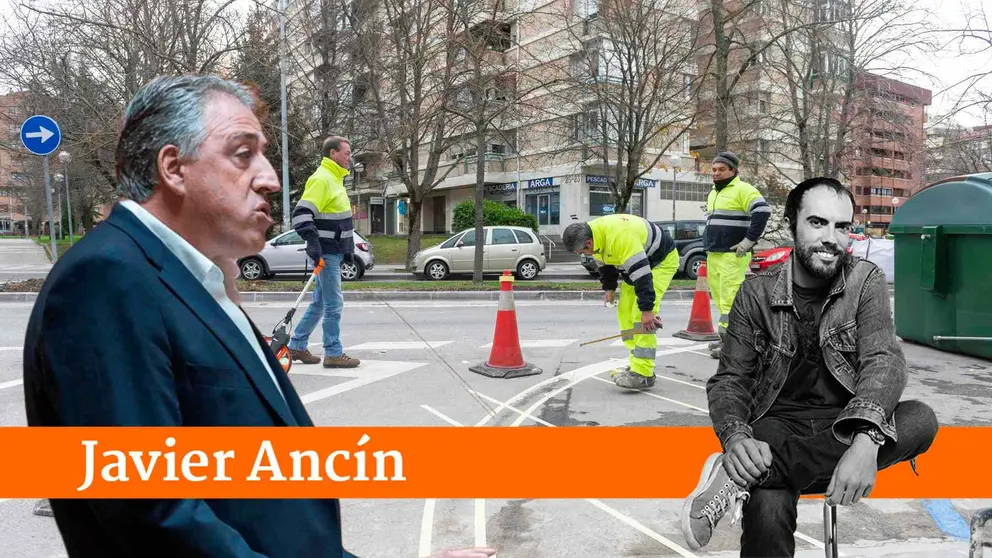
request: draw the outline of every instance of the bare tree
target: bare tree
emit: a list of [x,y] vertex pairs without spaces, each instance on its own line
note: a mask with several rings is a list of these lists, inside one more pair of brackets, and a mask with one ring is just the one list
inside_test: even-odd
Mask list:
[[[444,109],[467,125],[465,139],[474,140],[476,177],[475,194],[475,248],[473,282],[482,281],[484,238],[483,204],[485,195],[485,180],[488,163],[488,140],[495,137],[506,138],[509,130],[518,130],[532,117],[538,105],[530,100],[533,93],[553,87],[559,80],[553,76],[546,76],[532,56],[512,60],[505,55],[517,38],[512,36],[510,21],[512,17],[506,2],[495,0],[446,0],[453,19],[452,33],[448,39],[457,49],[456,59],[451,71],[451,87],[444,105]],[[516,49],[522,48],[517,39]]]
[[409,196],[407,260],[408,265],[420,249],[422,205],[426,196],[456,168],[453,164],[442,171],[440,160],[454,141],[452,134],[458,124],[443,104],[451,94],[453,71],[458,55],[458,44],[445,40],[453,35],[457,19],[446,3],[440,0],[382,0],[376,15],[356,22],[356,58],[360,63],[358,87],[355,92],[360,112],[369,124],[374,141],[368,146],[369,153],[384,161],[399,178]]
[[95,189],[79,196],[85,220],[94,206],[116,200],[113,154],[116,141],[117,123],[126,103],[142,85],[158,74],[217,72],[236,47],[239,30],[231,0],[167,0],[152,4],[138,0],[70,0],[57,4],[19,4],[3,22],[0,37],[0,82],[12,89],[26,92],[25,107],[34,113],[45,113],[60,123],[65,148],[74,155],[70,184]]
[[640,178],[657,165],[666,152],[683,152],[682,144],[697,120],[697,105],[693,101],[699,85],[696,69],[698,27],[694,15],[683,3],[676,0],[601,0],[594,3],[586,3],[582,22],[569,26],[574,42],[578,43],[578,53],[571,58],[574,89],[568,92],[573,101],[568,103],[576,112],[573,139],[583,144],[586,161],[600,163],[611,180],[609,185],[619,213],[626,207]]
[[[781,1],[772,15],[777,27],[794,29],[792,33],[779,38],[762,58],[762,67],[770,82],[779,86],[767,93],[769,100],[760,99],[761,107],[752,123],[754,127],[775,132],[775,140],[771,146],[758,147],[758,153],[770,167],[777,168],[789,164],[801,168],[803,179],[818,176],[834,177],[851,171],[858,158],[870,158],[873,149],[895,141],[911,144],[920,135],[922,123],[914,121],[901,107],[897,99],[923,93],[910,86],[896,85],[895,78],[909,75],[911,69],[901,65],[896,56],[922,55],[936,48],[926,9],[902,0],[855,0],[824,6],[820,2]],[[783,177],[789,177],[788,171],[780,171]]]

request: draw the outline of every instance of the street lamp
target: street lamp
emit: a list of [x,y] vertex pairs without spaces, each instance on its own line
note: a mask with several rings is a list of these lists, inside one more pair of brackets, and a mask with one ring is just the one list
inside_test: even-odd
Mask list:
[[71,201],[68,186],[68,181],[67,177],[68,171],[68,166],[71,162],[72,158],[70,153],[67,151],[61,151],[58,156],[59,161],[63,166],[63,170],[62,174],[63,178],[63,185],[66,193],[67,215],[69,223],[70,241],[70,246],[73,246],[73,220],[71,208]]
[[681,163],[681,156],[674,154],[670,156],[669,161],[671,163],[673,171],[672,196],[672,209],[673,211],[672,218],[674,222],[676,218],[676,196],[677,168]]

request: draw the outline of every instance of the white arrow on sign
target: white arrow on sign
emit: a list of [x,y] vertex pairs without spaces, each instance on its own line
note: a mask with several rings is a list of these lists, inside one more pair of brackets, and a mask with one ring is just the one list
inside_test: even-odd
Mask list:
[[39,126],[39,132],[29,132],[25,134],[25,138],[41,138],[42,144],[55,135],[53,132],[47,129],[42,126]]

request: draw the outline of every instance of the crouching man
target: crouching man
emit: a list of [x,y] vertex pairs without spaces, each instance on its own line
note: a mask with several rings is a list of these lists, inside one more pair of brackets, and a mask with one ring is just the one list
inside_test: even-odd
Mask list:
[[681,520],[684,536],[693,551],[707,545],[719,520],[730,511],[734,522],[742,516],[741,556],[781,557],[794,555],[799,494],[823,494],[829,504],[850,505],[870,495],[878,470],[912,459],[928,450],[939,427],[933,409],[918,401],[900,401],[907,379],[906,361],[894,333],[888,290],[883,272],[873,264],[847,254],[853,217],[853,195],[836,180],[816,177],[800,184],[789,194],[784,213],[796,244],[791,261],[745,280],[733,305],[717,371],[707,384],[710,417],[725,453],[711,455],[701,474],[700,483],[684,503]]

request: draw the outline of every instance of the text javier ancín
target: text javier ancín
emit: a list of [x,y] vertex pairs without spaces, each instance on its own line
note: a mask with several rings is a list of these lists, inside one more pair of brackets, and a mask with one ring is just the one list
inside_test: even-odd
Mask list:
[[[191,450],[179,455],[174,451],[123,451],[116,449],[98,450],[97,440],[83,440],[85,455],[85,478],[76,491],[86,491],[97,478],[108,483],[157,480],[170,481],[233,481],[227,473],[227,463],[236,459],[235,450],[217,451],[210,454],[200,450]],[[373,452],[374,476],[369,476],[372,468],[365,451],[337,450],[325,455],[313,450],[295,450],[279,456],[269,440],[263,440],[253,457],[254,463],[245,481],[317,481],[330,480],[336,482],[365,481],[405,481],[402,454],[397,450]],[[177,443],[174,437],[167,437],[164,445],[170,449]],[[370,439],[366,433],[357,443],[357,448],[365,445]],[[392,474],[387,477],[387,464]]]

